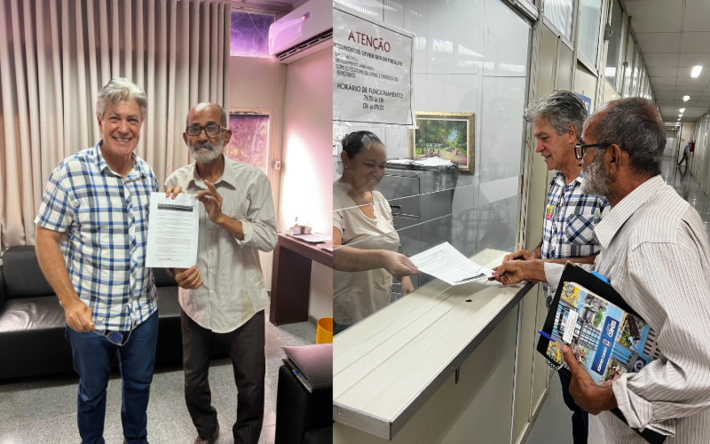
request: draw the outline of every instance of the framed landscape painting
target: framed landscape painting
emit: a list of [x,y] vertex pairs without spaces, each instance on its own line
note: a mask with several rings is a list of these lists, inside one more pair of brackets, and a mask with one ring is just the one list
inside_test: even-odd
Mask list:
[[410,146],[410,159],[419,160],[435,157],[450,161],[457,166],[460,171],[464,172],[473,173],[474,167],[475,113],[466,113],[416,112],[418,129],[412,131]]

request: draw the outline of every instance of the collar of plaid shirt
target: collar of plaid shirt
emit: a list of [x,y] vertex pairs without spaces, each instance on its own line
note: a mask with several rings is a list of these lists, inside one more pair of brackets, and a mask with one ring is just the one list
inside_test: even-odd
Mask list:
[[[565,258],[591,255],[598,251],[599,247],[596,241],[592,241],[591,233],[585,237],[589,239],[588,245],[580,244],[572,244],[567,237],[565,232],[571,219],[580,219],[580,217],[592,218],[597,211],[602,211],[608,204],[604,199],[598,196],[585,195],[580,191],[584,179],[582,173],[567,185],[564,174],[558,172],[551,181],[546,207],[550,216],[545,219],[543,226],[543,243],[541,251],[542,259],[555,258]],[[594,229],[593,225],[589,227],[590,233]]]

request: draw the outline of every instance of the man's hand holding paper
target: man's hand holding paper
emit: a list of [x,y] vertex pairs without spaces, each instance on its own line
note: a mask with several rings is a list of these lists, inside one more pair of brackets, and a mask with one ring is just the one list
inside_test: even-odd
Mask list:
[[544,270],[544,266],[543,262],[536,260],[512,260],[505,261],[499,266],[492,268],[493,275],[488,280],[495,280],[505,285],[510,285],[518,283],[524,280],[535,284],[546,281]]
[[205,280],[201,280],[201,273],[199,269],[195,266],[188,269],[172,269],[173,274],[179,287],[186,289],[197,289],[202,286]]

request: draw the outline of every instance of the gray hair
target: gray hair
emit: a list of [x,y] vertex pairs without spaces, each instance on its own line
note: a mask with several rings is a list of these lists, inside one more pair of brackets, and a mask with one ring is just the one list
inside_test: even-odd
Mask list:
[[613,143],[623,147],[629,154],[631,168],[637,174],[648,177],[652,177],[661,173],[662,155],[666,145],[665,130],[662,118],[658,111],[648,100],[638,97],[615,100],[593,114],[601,114],[599,121],[590,130],[592,136],[596,139],[597,143]]
[[526,109],[524,115],[525,121],[534,122],[540,119],[546,118],[560,136],[567,132],[571,123],[576,129],[578,139],[580,137],[583,124],[588,115],[586,108],[582,100],[573,93],[569,91],[565,91],[555,90],[549,95],[535,102]]
[[[228,115],[224,108],[221,106],[217,104],[210,102],[204,102],[212,106],[214,106],[218,108],[221,112],[221,118],[220,125],[225,128],[228,128]],[[191,110],[188,114],[186,118],[186,126],[189,126],[189,118]],[[193,109],[200,105],[202,103],[198,103]]]
[[103,119],[108,103],[113,105],[122,100],[134,100],[138,105],[140,109],[141,121],[144,121],[147,109],[147,99],[144,91],[138,86],[125,78],[113,78],[99,91],[96,102],[96,115],[101,119]]

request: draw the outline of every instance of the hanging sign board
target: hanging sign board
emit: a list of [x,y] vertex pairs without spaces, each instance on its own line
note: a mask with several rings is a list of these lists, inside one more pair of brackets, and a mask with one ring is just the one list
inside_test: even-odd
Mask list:
[[333,119],[336,123],[377,126],[415,126],[414,109],[412,101],[413,72],[412,61],[415,34],[393,26],[334,3],[333,22]]

